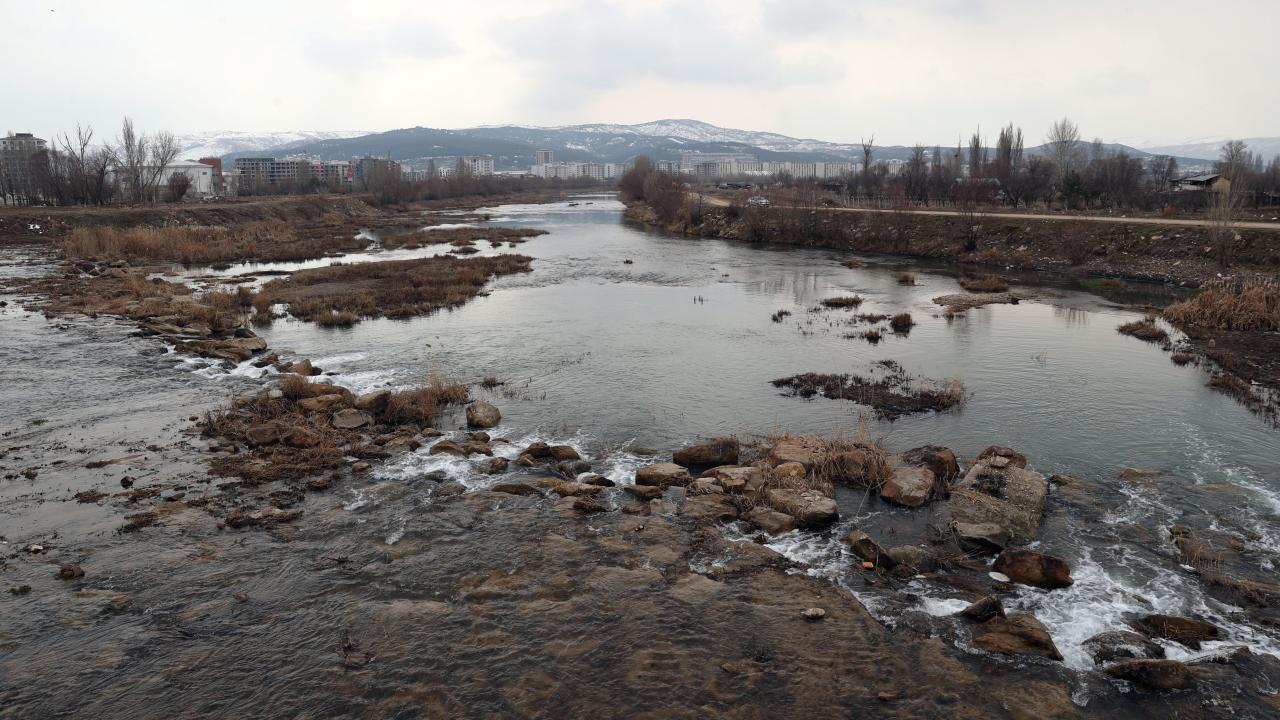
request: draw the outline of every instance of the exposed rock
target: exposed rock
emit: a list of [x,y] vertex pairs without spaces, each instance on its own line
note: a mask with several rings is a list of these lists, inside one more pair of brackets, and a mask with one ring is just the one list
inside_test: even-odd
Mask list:
[[614,487],[615,483],[607,477],[592,473],[587,473],[578,478],[578,482],[589,485],[604,487]]
[[996,559],[992,569],[1008,576],[1013,582],[1048,589],[1055,589],[1068,587],[1074,582],[1070,576],[1070,567],[1066,561],[1060,558],[1024,549],[1004,549]]
[[497,426],[501,419],[501,413],[496,407],[486,401],[475,401],[466,407],[466,419],[468,427],[478,429],[488,429]]
[[592,468],[591,464],[582,460],[570,461],[561,462],[556,465],[556,470],[566,477],[571,479],[581,474],[590,472]]
[[414,437],[398,436],[390,440],[383,444],[383,448],[390,453],[396,454],[415,451],[422,446]]
[[915,573],[930,572],[936,569],[938,565],[938,559],[934,552],[927,548],[914,545],[903,545],[890,548],[887,553],[900,566],[911,570]]
[[1165,657],[1165,652],[1162,646],[1137,633],[1121,630],[1115,630],[1097,634],[1084,641],[1082,646],[1097,665],[1104,665],[1118,660],[1133,659],[1161,659]]
[[304,376],[313,376],[321,374],[322,370],[313,366],[309,359],[303,359],[301,361],[289,364],[287,371]]
[[300,408],[309,412],[328,412],[345,406],[345,399],[343,395],[336,393],[304,398],[297,402]]
[[489,488],[489,491],[515,495],[530,496],[542,496],[543,493],[541,489],[525,483],[499,483]]
[[1047,630],[1036,618],[1028,614],[1013,614],[1006,617],[996,617],[986,622],[971,627],[971,634],[974,645],[989,652],[1008,655],[1027,655],[1038,656],[1060,661],[1063,659]]
[[569,496],[590,495],[598,494],[603,489],[599,486],[573,482],[564,482],[551,488],[552,492],[563,497]]
[[690,468],[699,467],[708,467],[722,465],[737,465],[739,456],[739,444],[736,438],[719,438],[689,446],[676,451],[673,455],[673,463]]
[[830,498],[815,490],[779,489],[768,490],[768,503],[775,509],[795,518],[799,527],[806,528],[818,527],[835,521],[838,517],[838,508],[834,499]]
[[520,454],[536,460],[548,460],[552,458],[550,446],[542,442],[534,442],[525,448]]
[[480,431],[468,433],[467,437],[472,441],[486,444],[491,442],[491,437],[488,432]]
[[998,524],[990,523],[968,523],[956,522],[953,526],[961,549],[971,552],[988,553],[997,553],[1005,549],[1010,541],[1010,532]]
[[392,395],[391,391],[387,389],[379,389],[364,394],[357,397],[354,402],[354,407],[359,410],[371,413],[375,415],[380,415],[386,410],[389,401]]
[[710,494],[690,497],[686,499],[681,510],[681,515],[703,522],[721,522],[736,519],[738,515],[738,510],[731,497],[721,494]]
[[1153,478],[1167,475],[1164,471],[1158,470],[1134,468],[1123,468],[1119,474],[1119,479],[1124,480],[1132,480]]
[[574,499],[572,507],[576,511],[583,514],[592,513],[604,512],[608,511],[608,507],[595,497],[587,496],[579,496]]
[[717,470],[714,476],[714,481],[727,492],[740,493],[757,490],[765,484],[764,474],[759,468],[751,467],[722,467]]
[[277,427],[270,425],[255,425],[249,427],[245,432],[245,440],[250,446],[257,447],[273,444],[279,440],[280,431]]
[[1217,639],[1220,633],[1219,628],[1209,623],[1196,619],[1160,614],[1151,614],[1129,622],[1130,626],[1147,637],[1168,639],[1198,651],[1202,641]]
[[677,464],[664,462],[638,468],[635,477],[635,484],[665,487],[673,485],[684,486],[689,484],[692,479],[687,469]]
[[336,480],[331,476],[324,476],[326,477],[312,478],[306,481],[306,488],[310,491],[323,491],[331,488]]
[[778,465],[773,468],[773,476],[777,478],[781,478],[785,479],[789,478],[796,479],[805,477],[807,473],[805,466],[797,462],[785,462]]
[[988,595],[971,604],[956,614],[967,620],[978,623],[984,623],[994,619],[1006,617],[1005,609],[997,596],[993,595]]
[[784,438],[776,443],[771,449],[768,456],[771,463],[775,466],[793,462],[802,465],[807,471],[813,468],[821,459],[822,449],[819,441],[802,438]]
[[766,533],[775,535],[791,531],[797,528],[797,522],[792,516],[761,506],[756,506],[749,511],[747,519]]
[[443,454],[448,454],[455,455],[459,457],[467,457],[467,452],[460,444],[452,440],[444,439],[436,442],[428,451],[430,455]]
[[1027,459],[1024,455],[1010,448],[998,446],[992,446],[987,448],[979,454],[977,461],[980,462],[992,458],[1004,458],[1008,460],[1008,465],[1018,468],[1025,468],[1027,464]]
[[912,449],[902,453],[900,460],[903,465],[927,467],[934,473],[935,479],[943,490],[959,477],[959,466],[954,452],[947,448],[933,445],[929,445]]
[[334,427],[340,429],[356,429],[373,423],[373,418],[367,413],[363,411],[348,408],[334,413],[331,419]]
[[898,563],[879,545],[867,534],[858,530],[852,530],[845,538],[845,543],[850,546],[853,553],[864,560],[873,563],[878,569],[892,570]]
[[301,448],[307,448],[316,446],[321,442],[322,438],[319,433],[303,427],[292,427],[284,434],[283,441],[290,446]]
[[827,612],[822,608],[812,607],[802,611],[801,616],[808,621],[813,622],[824,619]]
[[1244,606],[1250,614],[1261,614],[1280,605],[1280,578],[1266,563],[1267,554],[1250,547],[1245,539],[1224,531],[1178,526],[1172,526],[1169,531],[1181,562],[1194,568],[1214,596],[1236,605]]
[[506,472],[509,467],[509,462],[506,458],[498,457],[494,457],[489,463],[487,470],[488,474],[498,474]]
[[994,523],[1009,530],[1011,543],[1030,543],[1038,534],[1046,503],[1048,485],[1041,474],[1007,464],[1004,468],[996,468],[986,460],[972,465],[961,481],[955,485],[946,505],[954,522],[975,524]]
[[64,580],[69,580],[82,578],[85,574],[82,568],[77,564],[70,563],[68,564],[62,564],[58,574],[58,578]]
[[892,503],[911,508],[919,507],[927,501],[933,492],[935,480],[932,470],[922,467],[898,466],[885,482],[880,491],[881,498]]
[[1194,688],[1197,684],[1195,676],[1185,664],[1174,660],[1160,659],[1133,659],[1119,662],[1104,668],[1107,674],[1151,689],[1166,690]]
[[566,461],[581,460],[579,453],[573,447],[566,445],[556,445],[549,447],[551,458],[557,461]]
[[225,521],[227,525],[233,528],[252,527],[268,527],[283,523],[291,522],[302,516],[303,511],[299,509],[283,510],[273,507],[267,507],[253,511],[236,510],[229,514]]
[[638,485],[629,485],[623,487],[623,491],[643,500],[650,500],[658,498],[662,496],[663,490],[661,486]]
[[689,491],[691,495],[711,494],[722,494],[726,491],[713,478],[697,478],[688,487]]
[[366,462],[356,462],[351,465],[351,470],[356,473],[361,473],[369,471],[371,467],[370,463]]

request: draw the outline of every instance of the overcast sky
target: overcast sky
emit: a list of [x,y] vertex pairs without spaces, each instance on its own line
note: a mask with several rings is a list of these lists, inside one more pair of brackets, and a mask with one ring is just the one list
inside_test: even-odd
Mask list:
[[1070,115],[1087,135],[1139,145],[1206,138],[1280,135],[1280,98],[1275,77],[1280,0],[1022,0],[701,0],[694,2],[578,0],[435,0],[146,2],[0,0],[0,29],[6,57],[0,79],[0,129],[50,135],[84,121],[112,134],[125,113],[147,130],[380,130],[413,126],[450,127],[510,123],[550,125],[689,117],[725,126],[849,142],[874,133],[878,144],[949,143],[980,125],[987,132],[1013,120],[1037,144],[1054,118]]

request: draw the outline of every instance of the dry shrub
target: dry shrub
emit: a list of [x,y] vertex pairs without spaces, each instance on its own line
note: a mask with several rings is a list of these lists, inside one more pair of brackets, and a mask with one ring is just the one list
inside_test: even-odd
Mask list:
[[890,325],[894,332],[902,334],[908,333],[915,324],[915,323],[910,313],[900,313],[894,315],[890,320]]
[[316,315],[313,319],[316,324],[322,327],[327,327],[350,328],[357,322],[357,318],[354,313],[342,311],[326,310]]
[[863,302],[863,298],[859,296],[847,296],[843,297],[830,298],[822,300],[820,304],[825,307],[830,308],[848,309],[860,306]]
[[1183,366],[1191,363],[1195,361],[1196,357],[1194,354],[1185,352],[1176,352],[1171,355],[1171,360],[1175,365]]
[[283,375],[281,390],[285,398],[294,399],[299,399],[309,397],[308,389],[311,384],[309,380],[300,375],[292,373]]
[[863,332],[861,336],[864,339],[873,344],[879,343],[882,338],[882,333],[877,327]]
[[321,238],[299,236],[291,224],[274,220],[239,224],[231,228],[216,226],[168,226],[119,228],[103,225],[76,228],[60,243],[64,256],[70,259],[123,260],[132,263],[179,263],[185,265],[207,265],[246,260],[293,261],[320,257],[332,250],[356,250],[368,244],[349,235],[333,235]]
[[396,392],[389,399],[382,418],[386,421],[393,423],[433,424],[439,417],[444,408],[450,405],[460,405],[467,402],[468,394],[466,386],[458,383],[449,383],[439,378],[432,378],[428,385],[415,389]]
[[1164,311],[1165,318],[1179,327],[1192,327],[1217,330],[1263,331],[1270,332],[1280,330],[1280,286],[1270,278],[1248,281],[1238,286],[1225,282],[1216,282],[1207,286],[1195,297],[1169,306]]
[[781,323],[786,317],[792,315],[791,311],[784,309],[780,309],[774,313],[771,317],[772,322],[777,323]]
[[916,277],[915,273],[903,271],[896,273],[895,277],[898,284],[903,285],[914,285],[916,282]]
[[1008,291],[1009,287],[1008,283],[997,276],[992,275],[981,278],[974,278],[961,275],[958,280],[961,287],[967,291],[974,292],[996,293]]
[[1161,343],[1168,340],[1168,333],[1156,324],[1156,317],[1148,316],[1141,320],[1133,321],[1123,324],[1116,329],[1119,333],[1137,338],[1143,341]]

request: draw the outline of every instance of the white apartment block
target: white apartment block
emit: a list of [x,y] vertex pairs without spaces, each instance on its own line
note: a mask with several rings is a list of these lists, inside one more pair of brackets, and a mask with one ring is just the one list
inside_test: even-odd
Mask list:
[[494,175],[494,158],[490,155],[479,155],[477,156],[463,156],[462,161],[472,176],[485,175]]

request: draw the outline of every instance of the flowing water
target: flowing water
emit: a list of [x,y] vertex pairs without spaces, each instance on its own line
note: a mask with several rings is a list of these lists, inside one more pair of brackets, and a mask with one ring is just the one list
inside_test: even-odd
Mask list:
[[[434,375],[474,382],[492,375],[504,384],[472,392],[501,406],[509,457],[533,439],[570,443],[614,481],[625,485],[645,458],[632,448],[671,449],[703,436],[854,432],[868,409],[846,401],[785,397],[768,381],[803,372],[858,373],[885,359],[924,379],[960,378],[970,395],[962,410],[871,423],[890,451],[938,443],[969,459],[991,444],[1017,448],[1039,472],[1071,474],[1097,488],[1086,498],[1054,499],[1037,548],[1068,559],[1077,582],[1068,590],[1021,589],[1006,603],[1043,620],[1067,660],[1076,707],[1114,701],[1114,690],[1094,676],[1080,642],[1139,613],[1197,614],[1224,627],[1227,637],[1204,650],[1245,643],[1258,652],[1280,653],[1280,636],[1210,596],[1167,547],[1167,526],[1219,527],[1255,539],[1268,555],[1280,553],[1280,436],[1246,409],[1206,387],[1203,369],[1176,366],[1156,347],[1115,332],[1139,314],[1060,282],[1038,286],[1041,301],[989,306],[947,319],[932,298],[961,291],[952,274],[918,269],[915,285],[897,283],[901,261],[870,258],[852,270],[833,252],[674,237],[624,222],[621,204],[603,195],[563,203],[490,207],[493,223],[549,230],[515,248],[481,249],[531,255],[534,271],[494,281],[491,293],[454,310],[412,320],[366,320],[349,329],[326,329],[287,319],[260,331],[272,347],[310,358],[336,382],[358,391],[412,385]],[[6,474],[38,464],[39,476],[3,480],[0,534],[13,550],[4,583],[30,582],[33,593],[0,599],[7,608],[0,624],[0,696],[36,712],[12,717],[123,713],[133,698],[190,703],[180,715],[295,706],[311,716],[390,714],[400,701],[437,709],[420,716],[501,716],[520,704],[558,697],[565,685],[527,662],[548,654],[581,671],[636,663],[599,645],[598,633],[614,631],[630,647],[673,622],[665,609],[619,630],[606,619],[630,583],[649,584],[664,560],[643,556],[620,576],[589,581],[610,591],[569,612],[548,577],[588,572],[605,560],[598,549],[567,561],[554,546],[565,519],[536,512],[529,498],[444,503],[424,474],[441,469],[473,491],[519,477],[485,474],[466,461],[420,451],[389,462],[307,506],[306,528],[237,537],[211,530],[196,510],[126,538],[111,531],[120,517],[66,501],[79,489],[110,489],[125,472],[195,498],[208,490],[185,418],[270,379],[248,364],[235,368],[181,358],[109,321],[43,319],[11,304],[0,311]],[[905,588],[916,600],[861,585],[841,538],[854,524],[888,533],[909,514],[842,489],[840,524],[826,533],[791,532],[768,543],[810,575],[862,601],[886,633],[919,614],[942,616],[964,606],[959,594],[915,580]],[[89,575],[74,601],[54,600],[39,558],[15,551],[29,542],[64,542],[87,564],[114,567],[109,577]],[[373,233],[369,251],[340,258],[184,272],[193,282],[255,277],[333,262],[367,262],[434,255],[448,246],[382,252]],[[878,345],[855,337],[854,313],[907,313],[917,322],[908,335],[886,334]],[[362,636],[345,655],[376,652],[396,673],[333,668],[339,628]],[[628,676],[591,675],[602,698],[639,692],[634,667]],[[492,597],[522,600],[510,614],[458,605],[496,582]],[[866,300],[856,311],[814,309],[823,298],[854,294]],[[1123,467],[1158,469],[1165,475],[1132,483],[1117,479]],[[44,271],[43,266],[10,262],[6,275]],[[225,602],[235,588],[255,598],[246,605]],[[86,459],[125,459],[89,472]],[[730,525],[725,534],[749,546],[749,536]],[[616,519],[598,522],[598,534],[618,531]],[[733,626],[731,611],[703,623]],[[1169,644],[1170,657],[1195,655]]]

